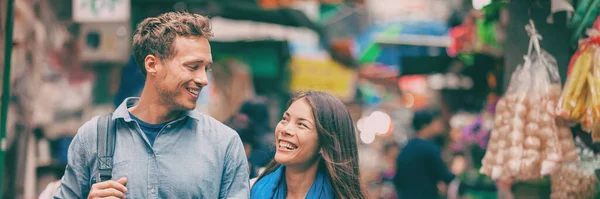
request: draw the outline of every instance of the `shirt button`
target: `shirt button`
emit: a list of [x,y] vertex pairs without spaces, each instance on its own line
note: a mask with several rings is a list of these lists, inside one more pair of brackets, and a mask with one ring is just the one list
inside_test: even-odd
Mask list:
[[152,188],[151,193],[154,193],[152,194],[156,193],[156,189],[154,188]]
[[170,128],[171,128],[171,125],[168,125],[165,127]]

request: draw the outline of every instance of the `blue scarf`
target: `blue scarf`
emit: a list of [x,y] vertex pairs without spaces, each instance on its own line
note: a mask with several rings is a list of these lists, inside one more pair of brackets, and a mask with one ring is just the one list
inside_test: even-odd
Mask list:
[[[287,194],[287,186],[285,178],[285,168],[282,164],[278,169],[271,173],[265,176],[255,183],[251,191],[251,199],[285,199]],[[328,177],[324,171],[318,171],[315,181],[312,185],[309,191],[306,196],[306,199],[334,199],[333,190],[329,181]]]

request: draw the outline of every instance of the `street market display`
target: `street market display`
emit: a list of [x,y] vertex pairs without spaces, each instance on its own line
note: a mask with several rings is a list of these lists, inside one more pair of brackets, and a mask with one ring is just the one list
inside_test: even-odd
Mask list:
[[600,21],[597,20],[593,28],[588,30],[589,38],[582,40],[577,51],[573,56],[569,65],[568,77],[566,83],[565,88],[562,94],[557,107],[557,112],[559,116],[570,121],[574,121],[580,123],[583,130],[592,133],[592,137],[595,142],[600,141],[600,126],[599,122],[600,116],[600,49],[598,45],[600,44]]
[[[555,106],[561,92],[560,79],[555,58],[540,48],[538,40],[542,38],[536,31],[532,23],[526,27],[531,37],[528,54],[524,58],[525,62],[513,72],[507,93],[497,103],[494,125],[480,172],[489,176],[494,180],[505,179],[511,179],[523,181],[541,178],[552,173],[561,162],[576,161],[578,157],[570,130],[564,121],[557,119],[554,115]],[[532,46],[535,51],[532,55]]]

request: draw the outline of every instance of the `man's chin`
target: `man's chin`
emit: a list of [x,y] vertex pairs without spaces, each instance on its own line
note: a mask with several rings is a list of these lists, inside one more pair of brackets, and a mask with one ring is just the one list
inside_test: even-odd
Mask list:
[[184,103],[186,104],[178,104],[178,109],[182,111],[190,111],[195,109],[196,108],[196,104],[195,103],[191,104]]
[[196,105],[192,106],[187,106],[182,108],[186,111],[191,111],[195,109],[196,109]]

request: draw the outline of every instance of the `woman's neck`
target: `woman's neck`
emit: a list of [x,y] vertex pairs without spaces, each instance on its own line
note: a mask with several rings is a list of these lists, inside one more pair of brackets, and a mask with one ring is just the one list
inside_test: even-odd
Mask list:
[[287,194],[286,199],[304,199],[308,193],[317,176],[318,168],[319,163],[317,162],[312,165],[308,167],[300,168],[290,167],[286,167],[285,173],[287,188]]

